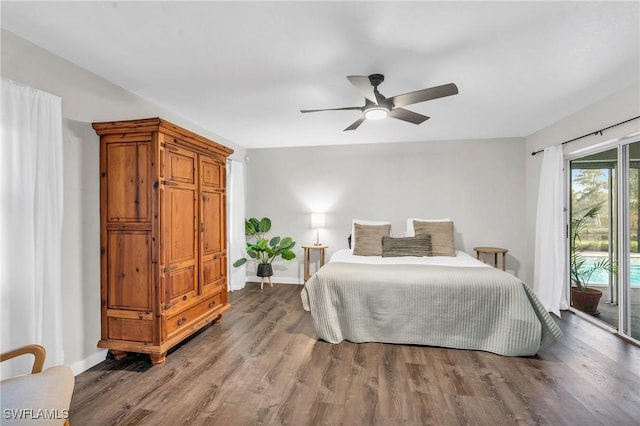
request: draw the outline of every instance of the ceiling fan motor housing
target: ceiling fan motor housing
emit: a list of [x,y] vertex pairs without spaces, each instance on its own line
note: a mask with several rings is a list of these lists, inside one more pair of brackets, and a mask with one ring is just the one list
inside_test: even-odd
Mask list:
[[384,80],[384,75],[380,74],[372,74],[368,76],[370,83],[371,81],[372,86],[376,87],[381,84]]

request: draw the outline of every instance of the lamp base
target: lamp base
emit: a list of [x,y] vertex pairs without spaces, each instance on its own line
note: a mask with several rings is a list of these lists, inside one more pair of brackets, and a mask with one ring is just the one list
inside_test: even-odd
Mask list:
[[321,246],[324,244],[320,243],[317,242],[312,245],[316,246]]

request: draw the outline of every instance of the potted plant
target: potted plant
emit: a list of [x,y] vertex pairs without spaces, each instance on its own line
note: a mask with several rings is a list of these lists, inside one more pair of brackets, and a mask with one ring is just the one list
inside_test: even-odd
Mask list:
[[615,273],[615,265],[607,258],[602,259],[590,264],[586,264],[586,260],[581,250],[578,245],[581,241],[581,235],[586,229],[589,220],[595,218],[600,211],[601,205],[599,204],[589,209],[585,214],[578,218],[571,220],[569,237],[570,249],[570,276],[572,284],[571,291],[571,303],[573,307],[591,315],[598,315],[599,311],[597,310],[599,301],[602,295],[602,291],[588,287],[591,278],[594,273],[599,270],[611,273]]
[[246,250],[248,258],[244,257],[237,260],[233,263],[233,267],[238,267],[253,259],[257,264],[257,270],[256,275],[261,277],[261,288],[263,287],[264,277],[269,277],[269,282],[272,287],[270,278],[273,274],[272,262],[280,257],[284,260],[291,260],[296,257],[295,253],[291,250],[296,244],[291,237],[282,237],[276,236],[269,239],[265,236],[271,230],[271,220],[265,217],[260,220],[256,218],[250,218],[245,220],[245,234],[248,240],[246,246]]

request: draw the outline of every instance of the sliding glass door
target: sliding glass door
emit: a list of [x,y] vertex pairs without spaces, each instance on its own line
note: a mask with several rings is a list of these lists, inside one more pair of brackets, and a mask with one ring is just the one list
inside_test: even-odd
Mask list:
[[617,249],[617,202],[618,152],[616,148],[579,158],[570,162],[571,176],[570,222],[569,233],[570,257],[570,274],[572,282],[571,305],[576,309],[593,316],[617,329],[619,320],[618,301],[618,284],[615,266],[618,262]]
[[639,203],[640,193],[638,182],[640,163],[640,142],[620,144],[612,148],[569,160],[570,182],[568,241],[569,245],[569,268],[571,284],[571,305],[573,309],[598,320],[617,330],[620,334],[640,340],[640,236],[638,220],[640,209]]

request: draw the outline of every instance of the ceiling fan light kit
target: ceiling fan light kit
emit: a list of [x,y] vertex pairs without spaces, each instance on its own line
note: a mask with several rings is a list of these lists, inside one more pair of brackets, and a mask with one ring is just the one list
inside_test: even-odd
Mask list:
[[366,110],[364,112],[366,119],[371,120],[378,120],[386,118],[388,114],[388,110],[384,108],[377,107],[373,107]]
[[384,80],[384,76],[380,74],[372,74],[368,76],[346,76],[352,84],[365,98],[365,105],[361,107],[349,107],[325,109],[301,110],[301,113],[344,110],[358,110],[362,111],[362,116],[343,131],[355,130],[366,120],[380,120],[388,116],[417,125],[430,118],[426,116],[403,108],[405,106],[452,95],[458,94],[458,87],[452,83],[411,92],[387,98],[378,91],[378,87]]

